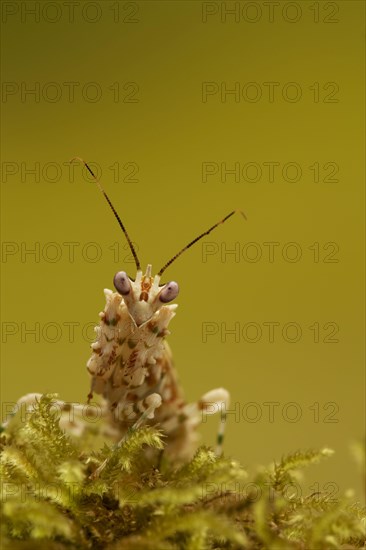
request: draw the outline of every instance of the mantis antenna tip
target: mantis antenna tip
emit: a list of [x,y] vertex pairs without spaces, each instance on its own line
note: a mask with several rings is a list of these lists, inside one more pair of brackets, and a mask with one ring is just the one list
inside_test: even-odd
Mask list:
[[240,209],[236,209],[235,212],[237,212],[241,214],[247,222],[248,219],[244,211]]

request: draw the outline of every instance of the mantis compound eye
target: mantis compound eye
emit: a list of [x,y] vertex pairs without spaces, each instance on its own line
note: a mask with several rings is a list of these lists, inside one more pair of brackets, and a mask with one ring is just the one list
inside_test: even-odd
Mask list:
[[116,289],[121,295],[128,295],[131,289],[131,284],[129,278],[126,273],[127,272],[122,271],[115,274],[114,279],[114,285]]
[[172,281],[168,283],[167,283],[163,289],[161,291],[159,295],[159,299],[162,303],[166,303],[171,301],[175,299],[178,295],[179,291],[179,287],[177,283],[173,281]]

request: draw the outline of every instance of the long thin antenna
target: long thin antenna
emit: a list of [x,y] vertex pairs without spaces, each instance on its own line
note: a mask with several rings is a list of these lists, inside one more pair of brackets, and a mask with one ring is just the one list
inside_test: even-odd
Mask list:
[[172,258],[167,262],[159,272],[158,275],[161,276],[164,271],[186,250],[202,238],[207,235],[218,226],[222,224],[237,212],[240,212],[245,219],[247,219],[244,213],[240,210],[234,210],[226,216],[221,220],[215,224],[206,231],[201,234],[193,240],[183,248]]
[[132,242],[119,216],[110,200],[108,196],[104,190],[100,182],[86,162],[80,157],[75,157],[69,162],[73,162],[74,160],[78,160],[83,163],[96,182],[100,190],[103,194],[110,207],[116,218],[126,238],[130,248],[132,254],[134,258],[137,270],[138,271],[141,269],[140,262]]

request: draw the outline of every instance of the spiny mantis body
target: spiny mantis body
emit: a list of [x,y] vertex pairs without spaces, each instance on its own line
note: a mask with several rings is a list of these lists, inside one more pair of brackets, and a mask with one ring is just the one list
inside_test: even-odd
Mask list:
[[[97,337],[91,347],[93,352],[87,364],[87,369],[91,376],[91,386],[87,402],[92,399],[94,392],[103,396],[103,414],[107,417],[115,437],[122,443],[127,430],[135,429],[144,423],[158,426],[166,436],[165,452],[178,460],[192,456],[197,438],[196,428],[205,415],[221,412],[216,452],[221,455],[226,417],[225,412],[229,404],[229,393],[223,388],[212,389],[194,403],[186,403],[173,364],[170,349],[165,339],[169,333],[168,326],[175,314],[176,304],[168,304],[177,297],[179,290],[178,284],[173,281],[160,285],[161,275],[183,252],[227,220],[237,211],[233,211],[189,243],[167,262],[153,278],[152,267],[149,263],[144,274],[132,242],[120,218],[101,184],[87,163],[78,157],[74,157],[83,163],[99,187],[115,216],[128,242],[137,270],[135,280],[122,270],[114,276],[115,292],[105,288],[106,305],[100,316],[100,325],[96,327]],[[32,403],[41,394],[28,394],[17,402]],[[69,409],[70,405],[57,401],[62,411]],[[81,405],[75,405],[75,411],[80,410]]]

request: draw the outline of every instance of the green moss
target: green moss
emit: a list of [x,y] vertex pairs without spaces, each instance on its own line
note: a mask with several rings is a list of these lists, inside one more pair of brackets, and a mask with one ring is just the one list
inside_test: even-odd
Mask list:
[[2,512],[2,536],[4,549],[51,550],[73,549],[144,550],[197,550],[238,548],[300,550],[364,548],[365,511],[346,497],[336,500],[324,492],[297,497],[297,491],[289,494],[288,487],[297,483],[296,470],[332,455],[330,450],[298,452],[263,470],[251,480],[237,461],[227,458],[217,458],[211,449],[201,447],[190,462],[178,466],[164,458],[164,438],[158,430],[146,426],[130,432],[119,445],[106,445],[98,450],[92,449],[90,443],[96,433],[95,425],[85,436],[71,438],[60,429],[57,412],[50,408],[54,395],[41,398],[23,425],[6,431],[1,436]]

